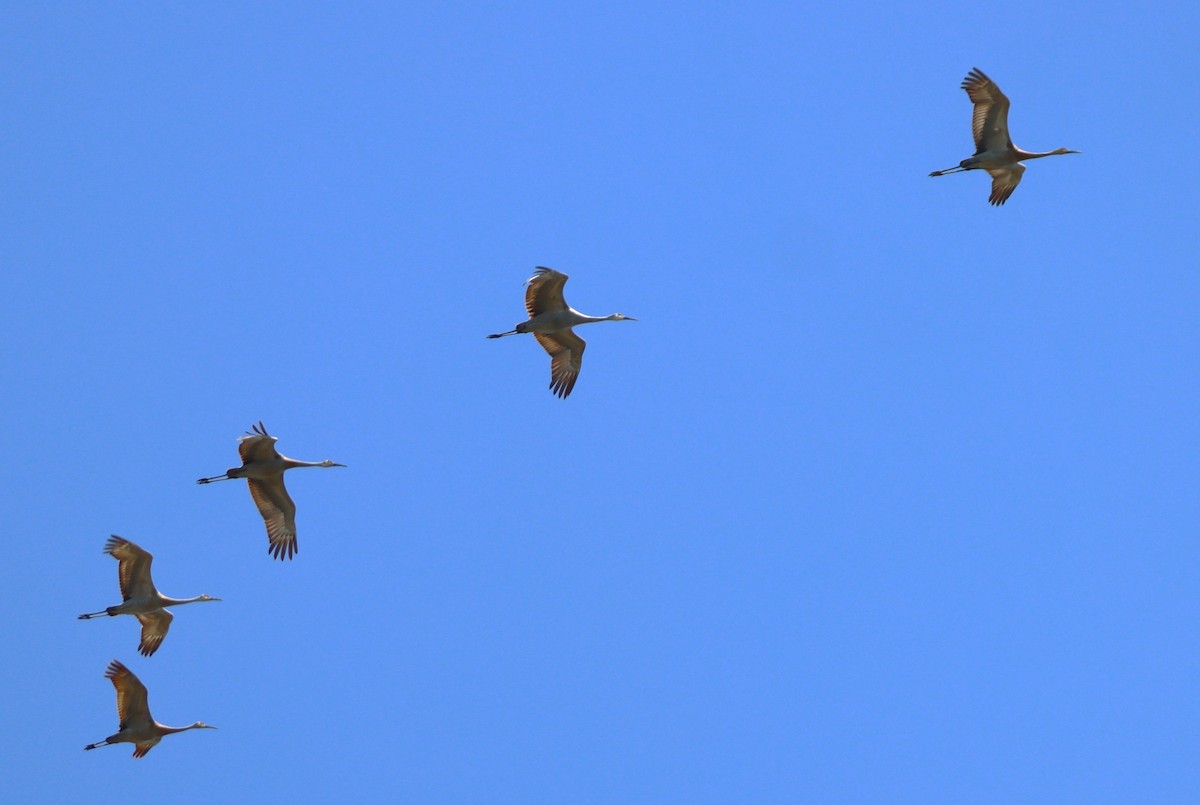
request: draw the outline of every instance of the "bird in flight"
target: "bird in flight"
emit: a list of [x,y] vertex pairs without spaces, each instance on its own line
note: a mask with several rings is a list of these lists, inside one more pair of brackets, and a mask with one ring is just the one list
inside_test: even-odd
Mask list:
[[118,560],[118,576],[123,602],[98,612],[82,614],[77,617],[82,619],[129,614],[136,616],[142,626],[139,652],[148,657],[156,652],[169,630],[173,617],[165,608],[190,603],[223,600],[206,594],[186,599],[177,599],[161,595],[155,587],[151,575],[152,554],[130,541],[113,534],[104,546],[104,552]]
[[977,169],[986,170],[992,177],[992,187],[989,202],[996,206],[1003,205],[1018,185],[1026,168],[1020,163],[1025,160],[1080,152],[1062,148],[1047,152],[1027,152],[1013,145],[1008,130],[1008,113],[1010,101],[990,78],[977,68],[973,68],[962,82],[962,87],[967,93],[973,105],[972,129],[976,150],[974,155],[963,160],[956,167],[930,172],[931,177]]
[[135,748],[132,757],[139,758],[145,756],[164,736],[193,729],[217,729],[212,726],[198,721],[183,727],[169,727],[156,722],[148,710],[147,689],[135,675],[119,661],[112,660],[106,670],[105,677],[113,682],[116,692],[119,727],[118,732],[101,741],[84,746],[85,751],[118,743],[135,743]]
[[305,462],[282,456],[274,447],[277,438],[268,434],[260,420],[247,435],[239,438],[238,450],[243,463],[240,467],[229,468],[223,475],[198,479],[198,484],[246,477],[251,495],[265,522],[269,540],[269,553],[276,559],[291,559],[298,550],[295,520],[296,508],[284,485],[283,474],[286,470],[302,467],[345,467],[346,465],[327,460],[316,462]]
[[599,317],[585,315],[567,305],[563,296],[563,288],[569,276],[555,270],[544,267],[537,267],[534,274],[527,282],[525,298],[526,309],[529,319],[516,325],[512,331],[487,335],[492,339],[520,333],[531,333],[551,357],[551,372],[550,391],[560,398],[569,397],[578,377],[586,342],[573,332],[572,327],[582,324],[606,321],[637,321],[620,313]]

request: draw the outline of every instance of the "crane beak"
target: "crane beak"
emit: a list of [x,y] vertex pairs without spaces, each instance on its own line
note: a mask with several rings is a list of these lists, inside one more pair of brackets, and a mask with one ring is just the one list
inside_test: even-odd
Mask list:
[[332,466],[337,467],[346,467],[348,466],[343,464],[337,463],[333,463]]

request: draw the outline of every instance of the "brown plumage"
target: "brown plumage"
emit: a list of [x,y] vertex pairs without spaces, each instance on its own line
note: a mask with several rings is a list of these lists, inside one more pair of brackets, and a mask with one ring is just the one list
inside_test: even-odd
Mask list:
[[125,742],[135,744],[133,758],[142,758],[166,735],[193,729],[217,729],[200,721],[184,727],[169,727],[155,721],[149,712],[147,690],[135,674],[117,660],[112,660],[107,668],[104,676],[114,684],[119,722],[119,731],[100,742],[86,745],[83,750],[91,750],[102,746]]
[[222,600],[205,594],[189,599],[177,599],[162,595],[157,590],[151,577],[152,554],[130,541],[113,534],[105,544],[104,552],[118,560],[118,578],[123,601],[102,611],[80,615],[79,619],[89,619],[101,616],[134,615],[142,626],[138,651],[145,656],[152,656],[161,645],[173,620],[173,615],[164,608],[190,603]]
[[551,375],[550,390],[559,398],[566,398],[574,388],[581,367],[583,354],[587,343],[570,329],[547,333],[534,332],[535,338],[551,357]]
[[284,485],[283,474],[286,470],[299,467],[345,467],[328,459],[320,462],[305,462],[282,456],[274,447],[277,438],[270,435],[260,421],[247,434],[239,439],[238,450],[243,466],[228,469],[224,475],[197,480],[200,484],[246,477],[251,495],[264,521],[268,535],[270,554],[277,559],[291,559],[298,551],[295,520],[296,508]]
[[1062,148],[1047,152],[1028,152],[1014,146],[1009,135],[1008,122],[1009,100],[992,80],[977,68],[972,68],[961,84],[973,104],[972,132],[976,150],[974,155],[960,162],[957,167],[931,172],[930,177],[976,169],[986,170],[993,178],[989,202],[995,206],[1003,205],[1016,189],[1026,169],[1021,161],[1049,156],[1080,152]]
[[560,398],[567,398],[573,389],[578,377],[586,344],[571,328],[578,325],[603,321],[635,321],[636,319],[617,313],[602,317],[587,316],[568,306],[563,295],[563,289],[568,276],[551,268],[537,267],[533,276],[528,280],[525,296],[525,307],[530,320],[520,323],[511,331],[489,335],[489,339],[522,333],[532,333],[551,358],[551,372],[550,391]]

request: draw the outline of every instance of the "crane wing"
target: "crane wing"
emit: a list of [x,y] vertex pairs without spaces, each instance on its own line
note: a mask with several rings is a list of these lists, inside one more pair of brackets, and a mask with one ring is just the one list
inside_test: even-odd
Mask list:
[[989,202],[993,205],[998,206],[1003,205],[1017,187],[1025,170],[1025,166],[1019,163],[1014,163],[1005,167],[988,169],[988,173],[993,177],[992,186]]
[[118,569],[119,583],[123,600],[146,600],[154,596],[156,591],[151,576],[151,565],[153,558],[151,554],[130,541],[113,534],[106,543],[104,551],[118,560]]
[[284,486],[282,474],[268,481],[249,478],[248,483],[251,494],[265,522],[269,539],[269,551],[273,557],[281,560],[285,558],[291,559],[298,550],[295,523],[295,506]]
[[991,150],[998,151],[1012,148],[1007,119],[1010,102],[995,83],[977,68],[973,68],[962,83],[962,87],[967,93],[974,106],[972,121],[973,138],[976,146],[976,154]]
[[533,332],[534,336],[551,357],[551,377],[550,388],[553,393],[564,399],[571,393],[581,368],[582,356],[587,344],[570,329],[565,329],[549,333]]
[[269,435],[260,420],[256,425],[252,426],[252,432],[247,432],[246,436],[240,437],[238,449],[243,465],[257,461],[271,460],[281,458],[274,446],[277,438]]
[[158,649],[166,635],[173,620],[172,614],[165,609],[161,608],[152,612],[135,614],[142,626],[140,643],[137,650],[144,656],[152,656]]
[[537,267],[533,276],[527,281],[526,298],[526,308],[528,316],[532,318],[547,312],[556,312],[568,309],[564,300],[563,289],[568,276],[553,269],[542,267]]
[[118,715],[120,723],[119,730],[123,730],[129,727],[137,727],[148,726],[152,721],[148,708],[147,689],[133,673],[117,660],[112,660],[106,670],[105,677],[112,681],[116,690]]

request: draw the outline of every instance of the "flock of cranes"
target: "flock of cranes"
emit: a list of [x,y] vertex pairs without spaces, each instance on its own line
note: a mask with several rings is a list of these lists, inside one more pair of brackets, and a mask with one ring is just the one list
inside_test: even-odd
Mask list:
[[[636,321],[620,313],[597,317],[583,314],[566,304],[562,291],[569,276],[553,269],[539,266],[527,283],[525,305],[528,318],[509,331],[486,336],[492,339],[530,332],[551,357],[550,391],[561,399],[570,395],[578,378],[586,343],[571,329],[579,325],[607,321]],[[269,554],[277,560],[292,559],[297,552],[296,507],[284,485],[283,474],[294,467],[346,467],[333,461],[307,462],[284,457],[275,448],[276,437],[270,435],[260,421],[238,443],[241,466],[230,468],[221,475],[198,479],[199,484],[244,478],[267,529]],[[1077,152],[1062,148],[1042,153],[1023,151],[1012,144],[1007,125],[1009,100],[985,73],[974,67],[962,83],[974,107],[971,127],[977,151],[954,168],[931,172],[931,176],[981,169],[992,175],[991,205],[1003,205],[1018,185],[1025,171],[1024,160]],[[133,614],[141,623],[140,653],[149,658],[159,649],[174,619],[167,607],[222,600],[205,594],[180,600],[159,594],[151,577],[152,554],[129,540],[113,535],[106,543],[103,551],[117,560],[122,603],[78,616],[82,619]],[[143,757],[163,736],[192,729],[216,729],[200,721],[185,727],[169,727],[156,722],[149,713],[146,687],[126,666],[114,659],[104,673],[116,689],[119,730],[108,738],[84,747],[85,751],[117,743],[135,743],[134,758]]]
[[[228,469],[223,475],[198,479],[200,484],[246,477],[252,497],[266,525],[268,537],[268,552],[276,559],[291,559],[297,551],[295,518],[296,508],[283,483],[283,472],[298,467],[345,467],[333,461],[307,462],[288,458],[275,451],[276,437],[270,435],[260,420],[238,443],[242,466]],[[91,619],[103,616],[134,615],[141,623],[141,638],[137,649],[143,656],[150,657],[160,648],[174,618],[167,608],[186,604],[222,600],[206,594],[184,599],[171,598],[158,592],[151,575],[152,554],[130,540],[112,534],[103,550],[118,561],[118,579],[122,602],[100,611],[78,615],[79,619]],[[147,689],[134,673],[116,659],[106,669],[105,677],[112,681],[116,691],[119,727],[117,732],[102,741],[84,746],[85,751],[117,743],[135,743],[133,757],[141,758],[166,735],[193,729],[216,729],[202,722],[183,727],[168,727],[157,722],[149,715]]]

